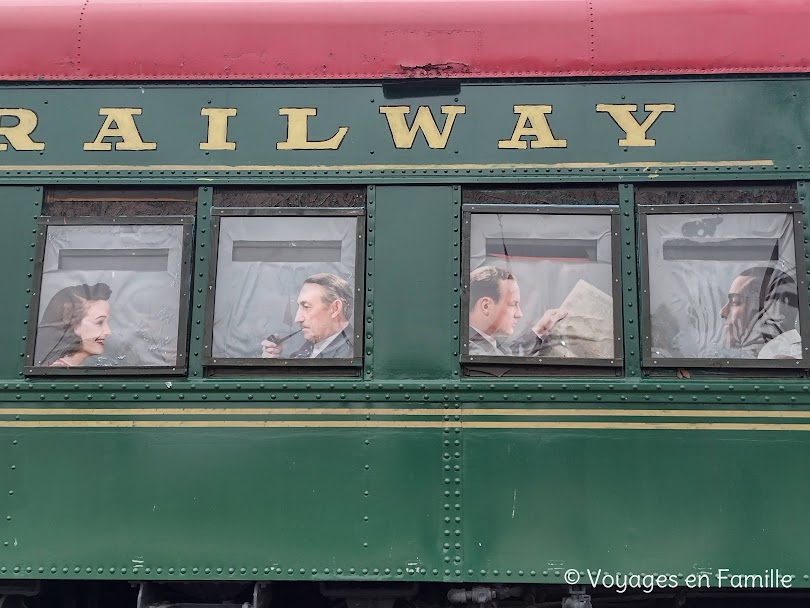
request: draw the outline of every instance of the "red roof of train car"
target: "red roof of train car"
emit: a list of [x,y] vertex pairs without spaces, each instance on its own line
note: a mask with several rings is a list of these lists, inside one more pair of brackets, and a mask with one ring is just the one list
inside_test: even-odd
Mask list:
[[0,80],[218,80],[367,79],[424,77],[471,78],[794,72],[810,72],[810,1],[799,0],[541,0],[0,0]]

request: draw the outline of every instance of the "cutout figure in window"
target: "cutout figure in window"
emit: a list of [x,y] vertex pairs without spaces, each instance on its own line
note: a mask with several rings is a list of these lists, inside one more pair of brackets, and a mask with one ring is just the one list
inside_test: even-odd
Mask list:
[[767,267],[753,267],[745,270],[733,280],[729,288],[727,302],[719,312],[724,324],[723,341],[726,347],[745,350],[749,356],[764,359],[800,359],[802,354],[800,333],[795,329],[798,312],[798,298],[796,282],[788,275],[776,269]]
[[469,355],[500,356],[538,356],[545,337],[557,323],[567,315],[566,311],[559,309],[548,309],[534,325],[511,343],[501,339],[513,334],[516,325],[523,314],[520,308],[520,292],[516,277],[511,272],[497,266],[482,266],[470,272]]
[[[348,282],[333,274],[320,272],[305,279],[297,299],[297,311],[294,322],[301,324],[301,329],[287,336],[280,337],[272,335],[261,342],[263,358],[351,358],[353,354],[353,329],[349,321],[353,307],[352,289]],[[307,342],[299,349],[288,355],[283,355],[283,342],[300,332]]]
[[71,367],[78,366],[91,356],[101,355],[104,350],[104,341],[112,334],[109,325],[110,309],[108,302],[112,291],[107,284],[99,283],[92,285],[83,284],[64,288],[52,297],[44,312],[37,329],[37,365],[51,367]]

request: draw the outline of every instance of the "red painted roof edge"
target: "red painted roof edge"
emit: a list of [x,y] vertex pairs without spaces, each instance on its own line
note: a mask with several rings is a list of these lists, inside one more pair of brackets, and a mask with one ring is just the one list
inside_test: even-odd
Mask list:
[[327,80],[429,77],[472,78],[774,73],[810,72],[810,48],[805,42],[810,26],[810,1],[795,0],[685,0],[642,3],[628,0],[247,0],[0,0],[0,80],[15,81]]

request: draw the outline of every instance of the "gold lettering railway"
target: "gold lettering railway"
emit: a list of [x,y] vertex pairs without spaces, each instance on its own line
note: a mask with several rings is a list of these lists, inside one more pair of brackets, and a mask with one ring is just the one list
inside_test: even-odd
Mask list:
[[[397,149],[411,149],[420,132],[430,149],[445,149],[455,124],[462,122],[459,117],[467,113],[465,105],[443,105],[439,108],[444,121],[441,127],[429,106],[393,105],[378,106],[390,134],[393,147]],[[101,118],[101,125],[82,142],[83,151],[133,151],[146,152],[158,150],[159,142],[154,140],[154,134],[143,135],[135,117],[143,115],[145,109],[136,107],[100,107],[98,113]],[[540,104],[514,104],[513,109],[515,116],[513,129],[491,143],[500,150],[568,148],[568,141],[552,130],[553,105]],[[655,147],[656,140],[648,136],[648,131],[663,113],[675,113],[675,103],[641,104],[646,115],[640,122],[636,117],[640,104],[607,104],[595,104],[594,113],[607,115],[624,134],[615,143],[620,147]],[[314,107],[281,107],[277,113],[286,123],[286,139],[275,142],[275,148],[280,151],[301,150],[338,150],[351,127],[338,125],[330,137],[320,140],[310,139],[309,120],[317,118],[318,110]],[[6,116],[15,124],[0,127],[0,151],[44,151],[48,142],[38,136],[39,116],[31,108],[0,108],[0,125]],[[203,151],[235,151],[238,143],[229,138],[229,120],[238,116],[238,108],[218,108],[204,107],[198,112],[202,118],[197,146]]]

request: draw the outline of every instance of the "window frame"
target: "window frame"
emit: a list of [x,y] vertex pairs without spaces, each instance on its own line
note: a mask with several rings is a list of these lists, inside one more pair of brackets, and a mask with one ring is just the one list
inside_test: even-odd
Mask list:
[[[538,369],[550,369],[563,366],[567,368],[604,368],[620,370],[624,364],[622,334],[623,330],[621,296],[621,258],[619,234],[620,209],[618,205],[594,205],[464,204],[462,208],[462,235],[461,286],[460,361],[462,365],[509,366]],[[469,346],[469,285],[471,248],[471,217],[475,214],[570,215],[579,216],[610,215],[612,284],[614,343],[614,358],[589,358],[522,356],[480,356],[467,354]]]
[[[195,218],[191,216],[131,216],[123,217],[39,216],[35,252],[34,273],[26,339],[24,372],[26,376],[128,376],[139,375],[162,376],[186,376],[188,369],[188,344],[194,229]],[[183,226],[180,274],[180,297],[178,306],[177,360],[174,366],[102,366],[42,367],[33,365],[41,302],[40,295],[42,285],[45,251],[49,226],[63,226],[67,225],[93,226],[132,225],[136,226],[153,225]]]
[[[640,277],[641,333],[642,367],[651,370],[682,368],[704,369],[708,368],[732,370],[737,369],[762,369],[801,370],[810,369],[810,355],[807,350],[810,345],[810,315],[808,311],[808,296],[804,253],[803,210],[799,203],[740,203],[736,204],[703,204],[637,205],[638,227],[638,261]],[[682,214],[686,215],[719,214],[726,213],[783,213],[792,217],[799,322],[803,357],[799,359],[738,359],[724,357],[718,358],[656,358],[651,355],[651,317],[649,268],[648,217],[652,215]]]
[[[366,206],[360,207],[329,207],[323,208],[301,207],[214,207],[211,211],[211,230],[208,278],[208,290],[206,302],[203,354],[203,369],[210,371],[223,371],[237,375],[240,370],[273,370],[288,369],[309,375],[324,369],[323,376],[340,375],[331,373],[335,370],[361,370],[363,363],[364,310],[366,225]],[[227,358],[211,356],[213,345],[213,332],[221,218],[228,217],[356,217],[355,283],[354,288],[355,298],[352,322],[354,331],[353,354],[352,359],[318,358],[300,359],[278,358]]]

